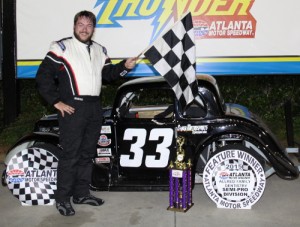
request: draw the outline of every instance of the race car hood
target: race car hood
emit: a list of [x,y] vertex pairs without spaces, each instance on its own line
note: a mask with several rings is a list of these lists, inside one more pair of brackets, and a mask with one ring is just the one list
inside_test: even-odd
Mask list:
[[244,119],[249,120],[253,122],[268,131],[269,134],[272,134],[272,136],[274,136],[271,130],[269,128],[267,125],[259,116],[252,112],[246,107],[245,106],[233,103],[226,103],[225,106],[226,106],[226,110],[225,114],[228,116],[232,116],[239,117]]
[[226,108],[226,115],[240,117],[251,121],[259,124],[266,128],[268,127],[265,124],[257,115],[250,111],[249,110],[248,108],[242,105],[237,104],[233,103],[227,103],[225,104]]
[[237,104],[233,103],[227,103],[225,104],[226,106],[226,115],[240,116],[241,117],[251,119],[253,120],[254,119],[250,116],[252,115],[250,111],[249,111],[247,107]]

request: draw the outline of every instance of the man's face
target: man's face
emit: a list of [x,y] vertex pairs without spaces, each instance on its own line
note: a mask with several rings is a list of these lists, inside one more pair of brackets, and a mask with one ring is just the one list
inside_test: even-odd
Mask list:
[[79,17],[75,25],[74,26],[74,34],[76,38],[80,41],[84,43],[86,43],[90,41],[93,35],[94,30],[94,26],[92,21],[88,18],[83,16],[84,17]]

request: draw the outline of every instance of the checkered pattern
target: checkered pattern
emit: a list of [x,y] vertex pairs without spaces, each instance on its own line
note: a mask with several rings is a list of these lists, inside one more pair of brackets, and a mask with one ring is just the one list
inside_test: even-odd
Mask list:
[[[14,196],[19,199],[22,205],[50,205],[54,204],[54,192],[56,189],[56,172],[58,160],[53,154],[43,149],[35,148],[29,148],[21,151],[14,155],[9,162],[6,170],[8,187]],[[38,176],[42,173],[48,173],[48,175],[44,175]]]
[[198,93],[198,87],[196,78],[195,61],[195,53],[194,32],[191,13],[188,13],[179,21],[164,35],[153,44],[144,54],[146,58],[148,58],[155,68],[166,80],[172,88],[175,93],[178,100],[183,108],[195,99]]

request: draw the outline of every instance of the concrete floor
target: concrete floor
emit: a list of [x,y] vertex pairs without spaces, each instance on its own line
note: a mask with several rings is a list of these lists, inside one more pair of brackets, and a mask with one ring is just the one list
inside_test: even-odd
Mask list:
[[[169,200],[168,196],[168,192],[91,192],[95,195],[105,199],[106,203],[100,207],[93,207],[86,205],[73,205],[77,215],[70,217],[65,217],[60,215],[54,206],[22,206],[19,201],[11,193],[7,187],[0,186],[0,226],[3,227],[29,227],[72,226],[91,227],[95,226],[116,227],[148,227],[152,226],[161,227],[204,227],[208,226],[239,227],[293,227],[300,226],[300,179],[290,181],[286,181],[281,179],[275,175],[267,179],[266,188],[262,197],[250,210],[241,210],[219,209],[210,199],[206,194],[202,184],[196,185],[193,191],[193,198],[194,206],[185,213],[170,211],[167,210]],[[4,165],[0,163],[0,168],[1,174],[4,168]]]

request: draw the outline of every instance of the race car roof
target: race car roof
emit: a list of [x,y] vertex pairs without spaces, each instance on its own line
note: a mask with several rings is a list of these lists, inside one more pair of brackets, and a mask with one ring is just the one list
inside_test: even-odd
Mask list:
[[[150,76],[148,77],[144,77],[138,78],[128,81],[122,85],[121,84],[120,88],[126,86],[134,85],[139,84],[156,83],[162,82],[166,81],[164,77],[162,76]],[[214,85],[216,85],[216,81],[215,78],[210,75],[206,74],[200,74],[196,76],[197,80],[203,80],[208,81]]]

